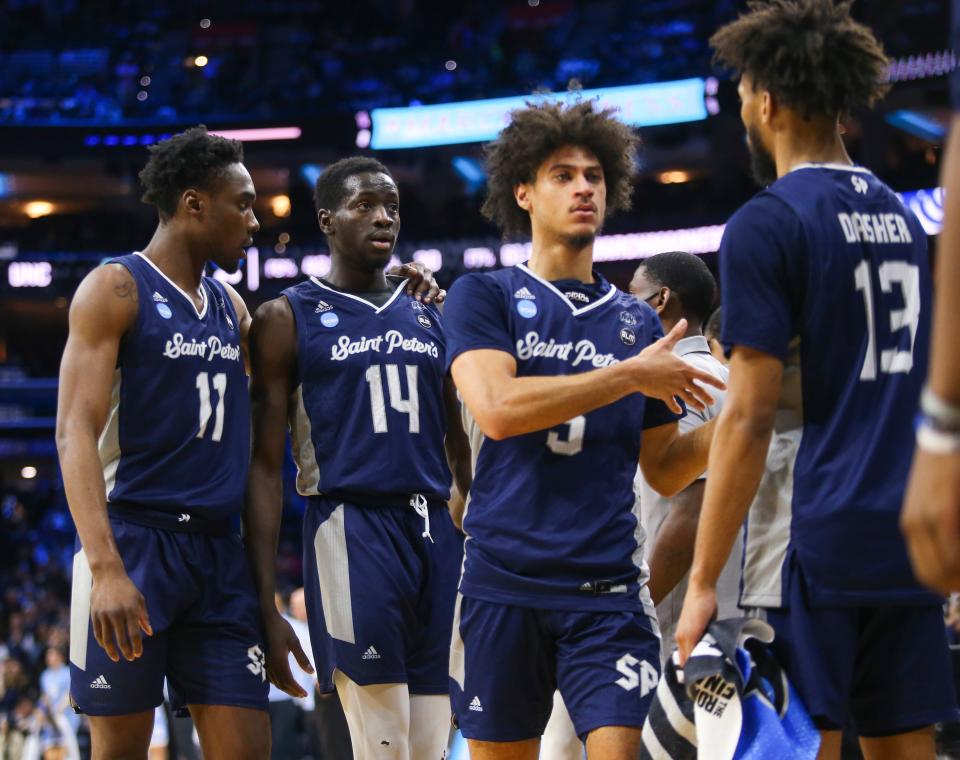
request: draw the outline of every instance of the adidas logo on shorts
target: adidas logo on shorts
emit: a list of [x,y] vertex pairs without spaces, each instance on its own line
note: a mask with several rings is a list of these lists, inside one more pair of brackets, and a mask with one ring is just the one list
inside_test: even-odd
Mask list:
[[524,286],[515,292],[514,296],[518,299],[535,299],[535,295]]
[[103,689],[111,689],[111,687],[102,674],[101,674],[90,684],[90,688]]
[[477,695],[475,696],[469,705],[469,710],[479,712],[483,712],[482,705]]
[[381,657],[375,648],[371,645],[362,656],[362,660],[368,660],[381,659]]

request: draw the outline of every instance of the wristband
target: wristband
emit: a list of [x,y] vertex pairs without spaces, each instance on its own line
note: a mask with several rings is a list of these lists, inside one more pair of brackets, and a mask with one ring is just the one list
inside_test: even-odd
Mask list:
[[960,432],[947,432],[931,426],[925,421],[917,428],[916,437],[916,442],[919,449],[930,454],[941,455],[948,455],[960,452]]
[[927,385],[923,389],[921,396],[921,409],[924,415],[929,418],[935,427],[944,430],[960,432],[960,405],[953,404],[941,398]]

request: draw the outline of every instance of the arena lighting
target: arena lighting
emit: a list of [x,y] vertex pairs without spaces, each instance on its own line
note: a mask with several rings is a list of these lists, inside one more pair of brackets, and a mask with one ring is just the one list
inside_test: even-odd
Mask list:
[[50,202],[46,201],[32,201],[23,204],[23,211],[29,218],[34,219],[50,215],[55,209],[54,205]]
[[468,268],[486,268],[496,266],[497,260],[497,256],[491,248],[485,247],[471,247],[464,250],[463,255],[464,266]]
[[893,60],[889,63],[887,81],[892,82],[907,81],[935,77],[945,75],[953,71],[957,65],[957,54],[947,49],[922,55],[914,55]]
[[13,288],[32,287],[47,287],[52,283],[53,275],[52,263],[46,261],[15,261],[10,263],[7,273],[8,284]]
[[900,194],[901,199],[905,205],[916,215],[927,235],[932,236],[938,235],[942,230],[944,215],[944,193],[943,188],[937,188],[913,191]]
[[289,196],[282,194],[271,197],[270,202],[271,209],[274,215],[282,218],[290,216],[291,212],[291,201]]
[[247,278],[247,288],[251,291],[259,290],[260,281],[259,249],[255,246],[247,247],[244,268]]
[[193,60],[193,65],[201,68],[206,66],[209,62],[207,57],[203,55],[199,55],[201,56],[196,56]]
[[[714,225],[701,227],[672,230],[614,235],[601,235],[596,238],[593,257],[595,262],[612,261],[639,260],[659,253],[678,250],[696,254],[711,253],[718,250],[725,225]],[[508,243],[501,246],[499,254],[500,264],[504,266],[512,266],[529,258],[531,251],[531,243]]]
[[311,254],[303,257],[301,261],[301,272],[307,276],[323,277],[329,272],[331,265],[331,260],[329,255],[325,254]]
[[288,127],[258,128],[227,130],[211,130],[210,133],[219,136],[244,142],[291,140],[299,139],[303,131],[298,127],[292,126]]
[[33,479],[37,476],[38,472],[37,468],[33,466],[26,466],[21,469],[21,477],[24,479]]
[[688,182],[691,178],[691,176],[689,172],[682,170],[671,170],[660,172],[657,176],[658,183],[667,184],[679,184]]
[[272,257],[264,260],[263,273],[264,279],[289,279],[296,278],[300,272],[300,267],[295,259],[291,258],[276,257]]
[[412,256],[413,260],[421,263],[435,272],[440,270],[443,265],[443,258],[441,250],[435,249],[424,249],[416,250]]
[[525,106],[528,101],[568,101],[599,99],[600,106],[617,109],[619,118],[632,126],[646,127],[703,120],[708,117],[704,99],[706,82],[702,77],[668,82],[583,90],[570,93],[542,94],[400,108],[378,108],[371,111],[373,125],[371,145],[374,150],[412,148],[487,141],[494,138],[507,123],[511,111]]
[[885,121],[894,126],[912,135],[931,142],[939,142],[943,140],[946,134],[946,127],[934,119],[916,111],[906,109],[902,109],[890,113],[885,116]]

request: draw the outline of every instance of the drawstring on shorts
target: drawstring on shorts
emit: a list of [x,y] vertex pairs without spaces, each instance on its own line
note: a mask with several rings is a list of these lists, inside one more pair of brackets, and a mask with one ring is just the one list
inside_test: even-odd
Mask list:
[[425,538],[429,539],[431,543],[435,543],[430,532],[430,523],[427,499],[421,494],[417,493],[410,497],[410,504],[424,521],[424,530],[421,535]]

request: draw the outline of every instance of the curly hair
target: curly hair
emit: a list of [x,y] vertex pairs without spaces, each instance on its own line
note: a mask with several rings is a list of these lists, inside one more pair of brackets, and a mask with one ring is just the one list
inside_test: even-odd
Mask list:
[[498,225],[505,235],[531,233],[529,213],[518,206],[513,192],[517,184],[534,182],[540,166],[556,150],[565,146],[582,146],[595,154],[602,166],[607,192],[606,215],[630,208],[632,188],[631,184],[638,138],[631,128],[614,117],[612,108],[597,110],[592,100],[566,105],[561,102],[528,103],[526,108],[512,112],[510,122],[484,150],[488,175],[487,196],[481,209],[483,216]]
[[169,219],[175,214],[180,196],[188,188],[210,189],[228,165],[243,162],[243,143],[210,134],[204,125],[199,125],[149,147],[150,157],[146,165],[138,175],[144,190],[141,201],[156,206],[162,219]]
[[346,196],[345,183],[350,176],[365,173],[382,173],[392,178],[390,171],[379,161],[370,157],[354,156],[337,161],[326,168],[317,179],[314,192],[315,207],[317,211],[321,209],[334,210],[340,206]]
[[748,76],[756,87],[767,89],[785,105],[807,119],[817,116],[842,117],[860,105],[871,106],[888,92],[887,71],[889,62],[880,43],[869,28],[853,19],[850,14],[852,0],[749,0],[747,12],[718,30],[710,39],[715,62]]

